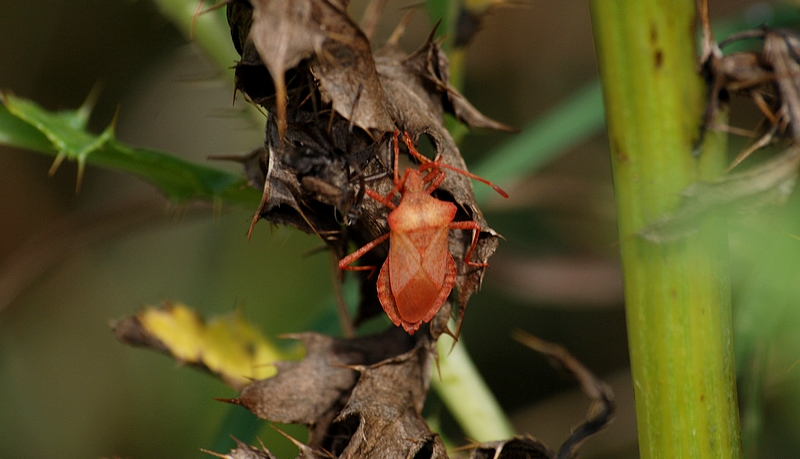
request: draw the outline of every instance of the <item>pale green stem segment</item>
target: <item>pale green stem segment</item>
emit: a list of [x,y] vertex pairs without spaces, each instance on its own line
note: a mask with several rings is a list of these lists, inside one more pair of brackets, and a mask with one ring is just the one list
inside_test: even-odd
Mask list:
[[225,78],[229,81],[233,82],[233,67],[239,59],[231,40],[230,29],[227,23],[225,13],[225,6],[220,9],[199,14],[215,4],[215,1],[185,0],[154,0],[163,15],[169,19],[188,37],[193,40],[218,67],[226,73]]
[[[221,2],[194,0],[153,0],[162,13],[166,17],[204,52],[219,69],[223,79],[233,85],[236,64],[240,58],[233,45],[224,7],[213,10],[208,9]],[[246,104],[246,110],[251,119],[260,124],[265,123],[264,113],[251,104]]]
[[726,231],[720,220],[698,222],[699,231],[671,243],[655,244],[637,237],[637,232],[655,219],[676,208],[681,190],[692,182],[721,176],[724,165],[725,136],[709,132],[700,158],[692,157],[706,96],[703,82],[697,73],[695,7],[691,0],[594,0],[590,2],[599,67],[604,90],[607,125],[614,178],[625,286],[626,309],[641,458],[741,458],[741,449],[735,381]]
[[462,338],[454,348],[451,336],[441,335],[437,342],[437,349],[439,354],[438,371],[434,368],[431,377],[431,383],[468,438],[478,442],[496,441],[510,438],[515,435],[514,429],[491,391],[483,380],[468,353]]

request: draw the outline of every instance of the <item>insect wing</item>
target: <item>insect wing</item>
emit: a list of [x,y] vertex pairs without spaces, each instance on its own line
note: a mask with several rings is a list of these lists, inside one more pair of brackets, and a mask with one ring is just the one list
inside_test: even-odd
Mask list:
[[381,304],[384,310],[393,323],[398,326],[402,325],[407,332],[412,333],[419,327],[419,324],[411,324],[405,323],[399,314],[396,302],[391,291],[389,279],[389,262],[387,260],[382,267],[379,274],[377,282],[377,293]]
[[389,277],[390,267],[389,259],[383,266],[380,272],[377,283],[377,290],[379,299],[384,310],[395,325],[403,327],[408,333],[413,334],[423,322],[427,322],[431,320],[447,298],[455,283],[456,276],[457,272],[453,258],[448,254],[446,260],[446,272],[438,296],[428,308],[421,312],[425,314],[417,321],[409,317],[418,313],[407,306],[417,304],[413,302],[404,305],[403,307],[406,317],[401,315],[398,305],[391,290],[391,285]]

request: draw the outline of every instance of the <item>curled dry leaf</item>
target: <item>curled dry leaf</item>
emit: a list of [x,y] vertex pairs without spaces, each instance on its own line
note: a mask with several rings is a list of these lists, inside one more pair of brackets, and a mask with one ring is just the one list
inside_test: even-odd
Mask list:
[[304,424],[311,427],[311,446],[318,446],[324,443],[331,423],[347,401],[358,378],[358,373],[352,369],[352,365],[368,365],[401,354],[414,346],[414,340],[399,329],[390,329],[382,334],[346,340],[333,338],[313,333],[306,333],[288,336],[300,340],[306,346],[307,356],[299,362],[276,362],[277,375],[271,378],[258,381],[244,388],[239,397],[227,401],[243,406],[261,418],[275,422]]
[[764,59],[773,67],[774,77],[785,113],[788,118],[787,122],[791,129],[791,135],[796,143],[800,138],[800,61],[800,37],[795,32],[787,30],[774,30],[764,29]]
[[[246,387],[239,398],[228,401],[242,405],[262,418],[278,422],[296,422],[311,426],[309,444],[305,445],[289,437],[300,449],[299,458],[316,458],[347,457],[370,458],[447,457],[443,442],[428,427],[421,415],[429,384],[431,369],[432,342],[427,337],[416,341],[396,328],[383,334],[370,337],[339,340],[309,333],[294,336],[304,342],[309,354],[302,362],[279,364],[279,375]],[[253,448],[237,441],[238,447],[228,455],[209,453],[221,457],[233,459],[272,458],[267,448]]]
[[518,330],[514,335],[515,339],[546,356],[555,366],[562,367],[578,380],[583,390],[592,402],[586,419],[570,435],[557,452],[551,450],[539,441],[529,436],[514,437],[508,440],[484,443],[472,446],[474,449],[470,459],[571,459],[576,457],[580,446],[586,439],[608,426],[612,419],[615,411],[614,397],[610,388],[601,381],[563,347],[543,340]]
[[111,325],[118,340],[127,345],[148,348],[169,355],[179,362],[197,367],[220,377],[230,386],[239,389],[255,379],[267,378],[276,373],[272,363],[280,358],[280,354],[274,345],[249,324],[237,313],[205,320],[195,312],[183,304],[165,302],[159,307],[148,307],[131,317],[116,321]]
[[320,0],[238,0],[228,5],[228,16],[234,42],[244,59],[243,66],[256,64],[254,49],[272,78],[275,98],[272,107],[277,115],[277,127],[282,138],[288,128],[287,108],[288,96],[286,75],[296,76],[294,69],[304,62],[318,84],[324,102],[330,102],[336,112],[364,130],[391,131],[395,127],[386,109],[386,98],[378,81],[371,55],[369,42],[357,25],[350,20],[341,4]]
[[413,457],[447,458],[444,445],[439,437],[430,430],[421,415],[422,408],[428,388],[430,371],[430,347],[419,346],[405,354],[373,365],[356,367],[361,374],[347,404],[335,420],[334,425],[347,425],[355,428],[347,443],[342,442],[343,449],[333,448],[332,452],[342,457],[402,459]]
[[223,459],[276,459],[275,456],[264,447],[260,448],[256,448],[245,443],[234,437],[233,438],[237,446],[234,450],[233,448],[228,454],[221,454],[203,449],[200,450],[215,457]]
[[[762,28],[740,32],[729,37],[718,44],[714,40],[709,20],[707,0],[698,0],[698,7],[703,33],[700,65],[703,75],[709,83],[709,98],[703,120],[703,128],[711,127],[722,102],[726,101],[729,93],[739,93],[748,96],[763,113],[769,125],[776,127],[796,142],[800,137],[800,35],[791,30]],[[763,48],[757,51],[723,54],[722,48],[729,44],[746,39],[763,39]],[[778,132],[768,132],[765,136],[771,140]]]
[[263,163],[267,165],[264,179],[260,185],[263,189],[262,202],[254,217],[253,225],[260,218],[265,218],[274,223],[294,226],[306,232],[317,234],[332,247],[337,255],[343,255],[344,251],[341,230],[342,222],[354,224],[360,217],[365,174],[375,173],[377,166],[374,162],[375,152],[380,146],[367,136],[349,132],[347,120],[337,117],[327,130],[328,120],[304,121],[296,119],[306,114],[289,111],[294,120],[282,142],[279,137],[277,126],[272,118],[268,121],[265,147],[260,161],[249,160],[245,165],[247,177],[257,177]]
[[441,134],[439,130],[444,129],[443,116],[444,112],[451,113],[470,127],[495,129],[513,132],[513,128],[488,118],[482,114],[473,106],[450,84],[449,61],[438,42],[434,40],[432,31],[425,44],[411,55],[404,53],[395,42],[389,42],[375,54],[375,61],[379,77],[390,101],[389,108],[399,127],[416,135],[426,133],[432,136],[436,142]]

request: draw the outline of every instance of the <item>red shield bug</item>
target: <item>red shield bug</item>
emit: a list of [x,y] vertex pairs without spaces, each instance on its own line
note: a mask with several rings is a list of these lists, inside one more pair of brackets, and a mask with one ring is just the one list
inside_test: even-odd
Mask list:
[[[356,260],[383,242],[389,240],[389,254],[380,271],[377,282],[378,297],[383,308],[394,324],[402,327],[412,335],[422,324],[432,319],[449,295],[455,283],[457,271],[454,260],[448,249],[448,233],[450,229],[473,231],[472,242],[463,262],[470,266],[484,267],[489,264],[470,261],[482,227],[475,221],[453,221],[457,212],[456,204],[435,198],[430,194],[446,179],[442,169],[448,169],[480,181],[492,187],[504,197],[509,197],[503,190],[490,182],[466,171],[444,164],[438,159],[433,161],[425,157],[417,151],[407,133],[402,134],[410,155],[421,162],[419,169],[407,168],[400,179],[399,174],[399,153],[398,132],[394,132],[394,188],[384,196],[368,189],[366,194],[391,209],[388,219],[390,232],[375,239],[339,261],[339,269],[356,271],[375,270],[375,266],[349,266]],[[392,202],[392,198],[399,193],[401,197],[398,206]]]

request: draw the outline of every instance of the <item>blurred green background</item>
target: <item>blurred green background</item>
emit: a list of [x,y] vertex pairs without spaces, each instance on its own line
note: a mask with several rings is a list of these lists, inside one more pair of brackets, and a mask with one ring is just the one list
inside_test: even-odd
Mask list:
[[[336,329],[329,257],[325,252],[309,255],[321,242],[296,230],[259,223],[249,244],[245,235],[253,209],[226,208],[220,213],[205,204],[172,206],[148,184],[120,173],[88,166],[80,195],[75,195],[75,163],[64,163],[52,179],[47,173],[53,158],[0,146],[0,458],[207,457],[197,449],[213,447],[232,408],[211,398],[234,396],[233,391],[209,376],[178,366],[169,358],[117,344],[107,323],[165,299],[184,302],[206,314],[225,313],[237,307],[268,336],[311,329]],[[484,209],[491,226],[505,237],[492,261],[481,292],[470,301],[462,338],[482,373],[517,427],[556,448],[585,414],[588,403],[575,386],[534,353],[509,338],[515,327],[562,344],[614,387],[619,405],[619,416],[610,429],[587,442],[581,457],[638,457],[629,373],[613,194],[605,135],[598,131],[518,183],[497,182],[511,194],[510,200],[491,197]],[[162,150],[198,162],[238,172],[237,165],[206,161],[208,155],[241,154],[260,144],[264,129],[243,113],[241,101],[232,106],[232,84],[148,1],[34,0],[26,2],[0,1],[0,88],[53,109],[77,108],[97,83],[103,90],[90,124],[96,133],[106,127],[119,107],[117,138],[128,144]],[[785,208],[747,218],[731,235],[738,360],[746,442],[760,446],[758,457],[792,457],[800,447],[800,384],[798,316],[800,243],[785,234],[800,235],[796,197]],[[584,0],[512,4],[493,10],[467,52],[464,94],[486,115],[521,129],[541,118],[597,78],[589,10]],[[510,134],[473,131],[461,143],[468,165],[491,165],[491,153],[514,138]],[[712,18],[744,18],[756,26],[771,12],[769,5],[739,0],[710,2]],[[413,1],[390,1],[375,43],[382,43]],[[401,42],[409,52],[423,42],[431,27],[420,13]],[[259,434],[285,458],[296,454],[289,442],[265,427]],[[428,411],[441,417],[444,431],[458,439],[452,420],[433,394]],[[734,112],[733,123],[752,127],[751,117]],[[366,2],[353,0],[350,11],[359,18]]]

